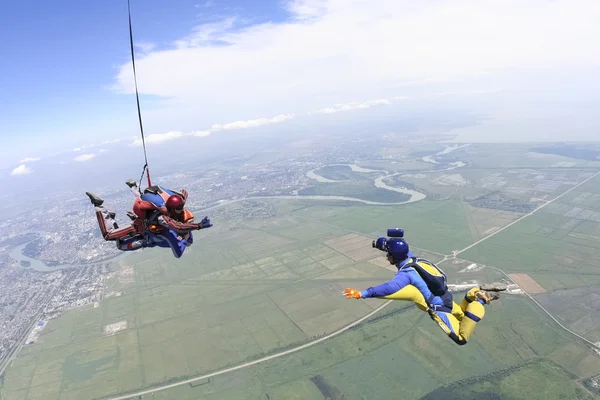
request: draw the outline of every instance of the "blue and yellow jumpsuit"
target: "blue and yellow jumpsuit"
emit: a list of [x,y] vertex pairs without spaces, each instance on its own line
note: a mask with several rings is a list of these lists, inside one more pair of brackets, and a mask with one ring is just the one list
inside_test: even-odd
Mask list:
[[485,312],[484,308],[485,300],[477,298],[477,293],[480,289],[476,287],[469,290],[462,300],[460,306],[453,301],[451,292],[447,292],[442,296],[434,296],[423,279],[414,268],[405,265],[410,258],[398,264],[399,269],[392,280],[377,286],[368,288],[360,292],[362,298],[376,298],[411,301],[422,311],[428,312],[430,316],[455,343],[463,345],[469,341],[477,324],[484,316]]

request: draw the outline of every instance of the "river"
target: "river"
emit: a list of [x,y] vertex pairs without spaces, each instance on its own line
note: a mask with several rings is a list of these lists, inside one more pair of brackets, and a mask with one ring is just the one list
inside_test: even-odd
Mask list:
[[[409,200],[403,202],[391,203],[372,202],[354,198],[331,196],[287,196],[285,197],[298,198],[331,199],[341,199],[377,205],[395,205],[413,203],[425,199],[426,195],[421,192],[403,187],[395,187],[384,183],[384,179],[395,176],[403,175],[403,172],[391,173],[388,171],[363,168],[355,164],[330,164],[326,166],[348,166],[352,171],[361,173],[380,172],[383,174],[374,179],[374,186],[380,188],[410,195]],[[445,146],[443,150],[435,154],[422,157],[423,162],[439,165],[441,164],[433,157],[440,155],[447,154],[453,151],[471,145],[469,144]],[[348,181],[335,180],[329,179],[319,175],[315,172],[324,167],[318,167],[308,172],[306,176],[321,183],[344,182]],[[462,160],[456,162],[448,163],[446,168],[436,169],[430,172],[435,172],[446,171],[462,167],[466,165]]]
[[[29,242],[17,246],[10,251],[9,257],[18,262],[21,268],[34,270],[40,272],[50,272],[62,269],[79,267],[83,264],[62,264],[54,266],[49,266],[40,260],[26,256],[23,253],[24,248],[30,243],[38,239],[37,238]],[[105,260],[89,264],[85,264],[86,266],[114,261],[122,258],[132,253],[129,253],[124,252]],[[42,237],[48,233],[45,232],[37,231],[31,233],[37,233]],[[21,261],[29,262],[30,265],[26,267],[21,265]]]
[[[459,145],[455,145],[445,146],[445,148],[441,151],[433,155],[430,155],[422,157],[422,161],[433,164],[441,164],[433,157],[440,155],[448,154],[449,153],[453,151],[470,145],[470,143],[466,143],[468,144]],[[466,165],[465,163],[461,162],[458,162],[463,164],[461,165],[457,165],[453,167],[448,169],[452,169],[460,167]],[[456,164],[458,163],[451,163],[448,165]]]

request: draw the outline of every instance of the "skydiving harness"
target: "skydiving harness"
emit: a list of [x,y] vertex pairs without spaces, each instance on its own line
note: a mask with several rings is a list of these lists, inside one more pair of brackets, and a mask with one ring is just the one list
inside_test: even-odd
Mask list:
[[[413,268],[425,282],[432,294],[424,300],[431,311],[451,312],[453,307],[453,299],[452,294],[448,291],[446,274],[441,269],[431,262],[423,258],[411,257],[409,261],[401,267],[399,269],[401,270],[405,268]],[[439,296],[443,301],[444,305],[436,305],[432,304],[433,298]]]

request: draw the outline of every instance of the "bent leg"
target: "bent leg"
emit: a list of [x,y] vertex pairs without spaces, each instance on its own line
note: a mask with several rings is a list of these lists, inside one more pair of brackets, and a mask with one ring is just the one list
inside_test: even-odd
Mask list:
[[134,227],[130,225],[130,226],[119,228],[114,218],[114,213],[110,212],[100,205],[95,207],[96,212],[96,216],[98,221],[100,230],[104,239],[108,241],[121,239],[135,235],[136,231]]
[[[501,284],[492,284],[470,289],[465,295],[461,302],[460,310],[461,308],[464,313],[464,317],[461,321],[459,331],[459,336],[467,342],[469,341],[473,334],[477,324],[485,317],[485,310],[484,306],[494,300],[496,300],[501,296],[496,292],[506,290],[506,286]],[[481,290],[484,286],[487,290]]]
[[128,237],[133,236],[136,232],[133,226],[123,228],[119,228],[115,220],[115,213],[108,210],[103,206],[104,200],[90,192],[86,192],[86,194],[90,199],[91,202],[94,206],[100,230],[104,239],[108,241],[122,239]]
[[461,302],[460,306],[453,302],[452,313],[433,311],[428,312],[433,320],[437,322],[441,329],[458,345],[465,345],[472,337],[477,324],[485,317],[485,305],[500,297],[497,292],[507,289],[499,285],[489,285],[485,287],[490,291],[483,290],[479,287],[473,288],[467,292]]

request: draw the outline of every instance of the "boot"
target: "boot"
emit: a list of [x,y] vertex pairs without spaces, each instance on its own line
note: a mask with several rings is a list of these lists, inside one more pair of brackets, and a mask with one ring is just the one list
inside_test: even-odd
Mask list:
[[[465,296],[466,303],[470,303],[477,300],[483,300],[487,305],[491,302],[500,298],[500,294],[498,293],[507,289],[507,285],[500,283],[495,283],[491,284],[483,284],[479,287],[475,287],[469,290]],[[461,304],[461,308],[466,307],[466,304]]]
[[99,207],[103,204],[104,200],[98,196],[95,195],[89,192],[86,192],[86,194],[90,199],[93,205],[97,207]]
[[476,295],[477,299],[481,299],[482,300],[487,304],[488,304],[492,301],[496,300],[500,298],[500,294],[497,292],[479,290],[481,291],[477,291],[475,295]]
[[125,182],[128,187],[133,188],[137,186],[137,184],[133,179],[129,179]]
[[491,283],[489,284],[481,284],[480,287],[481,290],[493,292],[499,292],[507,290],[507,285],[503,283]]

